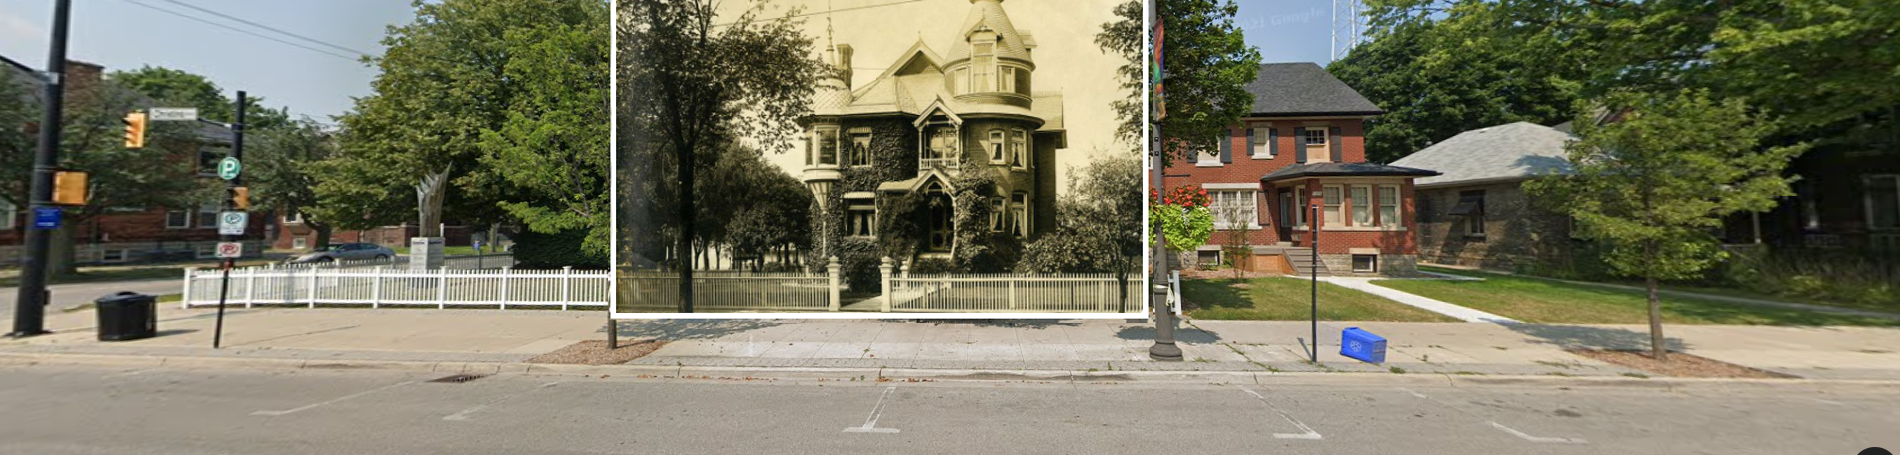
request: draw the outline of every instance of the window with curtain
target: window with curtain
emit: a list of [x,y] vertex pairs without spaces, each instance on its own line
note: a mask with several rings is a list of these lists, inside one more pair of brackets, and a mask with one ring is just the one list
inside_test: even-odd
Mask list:
[[989,132],[988,146],[991,151],[991,159],[994,164],[1007,164],[1007,159],[1005,137],[1004,131],[999,129],[994,129]]
[[1379,187],[1378,200],[1378,213],[1380,226],[1396,228],[1402,226],[1402,221],[1399,211],[1400,199],[1399,187],[1395,185],[1383,185]]
[[1271,128],[1266,126],[1253,127],[1252,142],[1250,145],[1251,149],[1251,154],[1256,157],[1272,158],[1270,143]]
[[870,157],[871,135],[867,128],[862,130],[854,130],[850,135],[851,142],[850,159],[851,166],[866,166],[870,165]]
[[839,145],[838,130],[834,128],[822,128],[815,131],[818,136],[818,164],[831,165],[835,165],[839,164]]
[[1015,84],[1016,80],[1015,72],[1018,70],[1012,67],[1001,67],[998,79],[998,91],[1005,92],[1016,92]]
[[1012,209],[1012,215],[1014,218],[1014,235],[1021,237],[1026,237],[1030,234],[1029,211],[1029,203],[1027,193],[1018,191],[1013,194]]
[[991,211],[989,215],[989,224],[991,232],[1002,232],[1004,229],[1005,207],[1003,198],[999,197],[991,197]]
[[994,79],[995,65],[993,53],[994,44],[990,42],[980,42],[973,45],[973,55],[971,59],[972,77],[971,92],[991,92]]
[[1369,226],[1373,225],[1371,186],[1367,185],[1353,185],[1350,191],[1350,203],[1352,215],[1352,225],[1357,226]]
[[1012,165],[1017,168],[1026,168],[1028,161],[1026,153],[1027,143],[1026,134],[1025,130],[1017,129],[1010,132],[1010,141],[1009,143]]
[[1258,224],[1258,215],[1257,192],[1253,190],[1226,190],[1210,192],[1214,203],[1212,209],[1217,221],[1216,228],[1221,229],[1238,229],[1244,224]]

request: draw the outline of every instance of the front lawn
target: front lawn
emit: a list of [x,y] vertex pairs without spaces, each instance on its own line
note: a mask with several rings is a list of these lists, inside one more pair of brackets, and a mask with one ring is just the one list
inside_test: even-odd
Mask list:
[[[1223,320],[1308,320],[1311,309],[1310,281],[1283,277],[1265,277],[1236,282],[1230,279],[1182,280],[1182,297],[1187,303],[1187,315],[1196,319]],[[1438,322],[1456,322],[1455,319],[1399,303],[1366,293],[1322,282],[1318,284],[1319,319],[1333,321]]]
[[[1647,299],[1642,291],[1605,288],[1543,279],[1469,271],[1431,269],[1438,273],[1485,278],[1481,281],[1420,280],[1375,280],[1374,284],[1527,322],[1538,323],[1622,324],[1647,324]],[[1900,321],[1883,318],[1834,314],[1665,295],[1660,296],[1664,321],[1668,323],[1758,325],[1845,325],[1900,326]]]

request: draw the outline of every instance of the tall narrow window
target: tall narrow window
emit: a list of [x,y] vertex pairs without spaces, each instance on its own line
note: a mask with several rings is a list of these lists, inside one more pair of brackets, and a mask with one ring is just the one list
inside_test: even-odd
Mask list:
[[1015,74],[1018,69],[1011,67],[1001,67],[998,79],[998,91],[1005,92],[1016,92],[1016,78]]
[[1350,204],[1352,215],[1352,226],[1371,226],[1373,222],[1371,191],[1371,186],[1365,185],[1353,185],[1350,191]]
[[994,82],[995,66],[993,54],[993,42],[980,42],[973,45],[973,55],[971,60],[972,74],[971,92],[989,92]]
[[1003,130],[999,129],[994,129],[989,132],[988,148],[991,150],[991,159],[993,164],[1007,164],[1008,156],[1006,150],[1005,134]]
[[818,164],[823,165],[835,165],[839,164],[839,145],[838,130],[834,128],[817,129],[818,141]]
[[968,92],[968,84],[969,72],[967,68],[960,68],[953,71],[950,80],[951,86],[950,88],[952,95],[956,95],[963,94]]
[[1021,191],[1013,193],[1012,215],[1015,219],[1013,234],[1019,237],[1026,237],[1031,233],[1029,214],[1029,202],[1027,194]]
[[1338,226],[1343,225],[1341,207],[1342,209],[1341,187],[1337,185],[1327,185],[1323,187],[1323,206],[1322,221],[1325,226]]
[[1402,227],[1402,220],[1399,212],[1401,203],[1399,187],[1394,185],[1383,185],[1378,187],[1379,224],[1384,227],[1393,228]]
[[1870,175],[1863,178],[1866,189],[1864,199],[1868,215],[1868,227],[1875,230],[1891,230],[1900,229],[1900,175]]
[[218,225],[218,217],[219,203],[204,203],[200,205],[195,221],[197,228],[216,228]]
[[1296,225],[1303,226],[1308,226],[1307,217],[1310,210],[1310,197],[1304,187],[1294,189],[1294,194],[1292,210]]
[[1005,207],[1003,198],[999,197],[991,197],[991,211],[988,218],[991,232],[1002,232],[1005,226],[1004,221],[1006,208]]
[[866,166],[870,165],[870,157],[871,135],[868,129],[855,130],[850,134],[851,144],[851,148],[849,154],[850,159],[849,161],[852,166]]
[[1024,130],[1018,129],[1010,132],[1011,135],[1009,144],[1012,164],[1017,168],[1025,168],[1029,161],[1026,152],[1027,145],[1026,138],[1026,134]]
[[1270,127],[1263,126],[1252,128],[1250,151],[1251,155],[1256,158],[1273,158],[1269,141],[1271,136]]

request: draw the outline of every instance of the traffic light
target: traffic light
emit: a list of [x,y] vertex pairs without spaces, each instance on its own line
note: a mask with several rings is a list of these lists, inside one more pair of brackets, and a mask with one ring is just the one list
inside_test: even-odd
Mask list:
[[60,170],[56,172],[55,177],[53,203],[57,205],[70,206],[82,206],[86,204],[88,199],[88,174],[84,172]]
[[125,130],[125,147],[129,149],[136,149],[144,147],[147,124],[147,114],[142,112],[133,112],[127,114],[123,120],[126,125]]
[[250,209],[249,191],[248,187],[230,187],[228,194],[232,210],[242,211]]

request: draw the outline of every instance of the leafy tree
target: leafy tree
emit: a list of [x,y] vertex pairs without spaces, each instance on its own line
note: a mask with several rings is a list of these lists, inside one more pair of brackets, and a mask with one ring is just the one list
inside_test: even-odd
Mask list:
[[[1056,231],[1042,234],[1036,241],[1026,245],[1015,270],[1020,273],[1115,273],[1125,294],[1130,273],[1140,273],[1138,266],[1144,244],[1141,226],[1144,211],[1142,163],[1134,153],[1097,159],[1076,173],[1079,177],[1070,181],[1070,195],[1058,201]],[[1127,302],[1127,295],[1122,295],[1122,302]]]
[[310,170],[313,164],[331,158],[339,152],[335,134],[309,118],[304,118],[281,127],[262,131],[247,144],[246,161],[247,185],[252,188],[253,203],[257,206],[299,215],[305,225],[317,234],[315,248],[322,249],[329,245],[334,226],[330,220],[318,216],[314,209],[320,205],[316,191],[316,180]]
[[[741,138],[755,142],[761,150],[779,153],[791,148],[788,132],[797,131],[796,121],[809,113],[811,94],[827,68],[815,56],[813,40],[801,33],[795,12],[778,19],[764,19],[765,3],[758,4],[735,17],[718,17],[716,2],[709,0],[652,0],[619,3],[619,40],[624,43],[620,92],[650,103],[623,114],[645,116],[628,122],[650,127],[652,138],[638,141],[637,145],[663,147],[676,169],[672,210],[675,247],[678,258],[691,258],[697,234],[696,185],[697,172],[719,160],[719,146]],[[680,267],[681,312],[692,312],[692,267]]]
[[[210,120],[222,122],[232,121],[234,113],[234,96],[226,96],[220,87],[204,76],[184,71],[162,67],[145,66],[136,70],[112,72],[107,76],[110,80],[153,99],[166,101],[165,105],[156,107],[193,107],[198,109],[200,117]],[[246,127],[253,132],[272,129],[292,124],[286,109],[271,109],[264,106],[262,97],[246,96]]]
[[[526,76],[570,75],[569,61],[545,73],[521,65],[548,64],[576,45],[574,37],[565,35],[600,20],[598,3],[555,0],[452,0],[436,2],[415,1],[416,21],[389,28],[383,42],[386,52],[370,61],[382,71],[372,83],[374,94],[358,99],[352,111],[340,117],[344,132],[340,156],[312,168],[318,177],[319,214],[348,228],[393,224],[414,219],[404,207],[420,209],[424,236],[434,235],[440,218],[495,222],[508,216],[500,204],[509,201],[513,210],[553,207],[549,212],[572,209],[542,197],[550,188],[523,189],[511,184],[522,176],[502,174],[491,166],[472,165],[492,153],[513,153],[512,145],[531,136],[541,122],[564,125],[586,125],[587,109],[573,114],[581,119],[563,118],[549,110],[586,97],[585,91],[566,100],[545,90],[547,82]],[[422,193],[418,184],[426,178],[445,174],[457,197]],[[573,153],[581,148],[580,132],[567,130],[556,156]],[[559,225],[573,220],[540,211],[549,217],[537,221]],[[524,200],[536,197],[541,205],[521,205]],[[485,132],[499,135],[484,143]]]
[[[1233,21],[1239,6],[1232,0],[1170,0],[1156,3],[1156,19],[1164,25],[1162,57],[1165,104],[1170,113],[1160,125],[1161,139],[1169,145],[1163,160],[1216,150],[1216,137],[1252,110],[1253,95],[1244,88],[1256,78],[1262,60],[1257,50],[1245,44],[1242,28]],[[1104,51],[1120,54],[1128,60],[1118,71],[1122,86],[1129,96],[1112,104],[1122,122],[1117,134],[1131,143],[1143,140],[1144,84],[1149,76],[1143,73],[1143,64],[1148,58],[1142,47],[1151,32],[1143,27],[1143,9],[1139,0],[1132,0],[1115,7],[1120,20],[1104,24],[1095,41]]]
[[1228,264],[1232,269],[1235,281],[1241,279],[1243,274],[1243,262],[1252,257],[1252,244],[1251,235],[1257,222],[1255,212],[1237,204],[1218,207],[1216,215],[1229,229],[1222,230],[1223,237],[1221,241],[1222,255],[1227,258]]
[[1576,81],[1583,71],[1574,58],[1549,59],[1550,52],[1532,47],[1552,45],[1546,41],[1515,42],[1510,46],[1501,46],[1495,41],[1470,39],[1473,34],[1486,33],[1505,17],[1493,3],[1466,5],[1467,12],[1434,22],[1404,22],[1373,32],[1371,41],[1354,48],[1350,54],[1328,66],[1328,71],[1388,112],[1366,121],[1366,151],[1369,162],[1390,162],[1465,131],[1488,126],[1523,121],[1548,125],[1573,117],[1567,110],[1574,102]]
[[1780,174],[1792,158],[1802,153],[1804,146],[1763,147],[1761,141],[1775,130],[1769,118],[1737,100],[1714,100],[1706,91],[1684,91],[1668,95],[1620,94],[1608,99],[1616,106],[1630,106],[1620,122],[1601,126],[1581,121],[1580,139],[1568,148],[1568,158],[1576,174],[1526,182],[1526,191],[1574,217],[1584,235],[1609,245],[1606,258],[1615,273],[1644,279],[1648,294],[1652,357],[1665,361],[1667,353],[1657,290],[1659,280],[1687,279],[1715,264],[1725,256],[1711,232],[1719,228],[1724,216],[1741,211],[1760,211],[1773,207],[1776,198],[1791,195],[1789,180]]
[[30,201],[27,184],[30,180],[34,155],[37,148],[37,137],[28,125],[38,123],[41,114],[37,107],[24,101],[37,96],[28,92],[29,85],[19,80],[14,71],[0,71],[0,203],[5,203],[24,211]]
[[605,2],[574,2],[582,11],[568,23],[554,23],[505,33],[507,62],[504,67],[505,78],[516,82],[512,108],[497,129],[483,129],[481,143],[486,152],[479,173],[490,174],[520,190],[496,196],[501,206],[535,232],[550,233],[578,230],[587,232],[581,248],[591,254],[605,256],[610,247],[609,163],[608,60],[608,10]]

